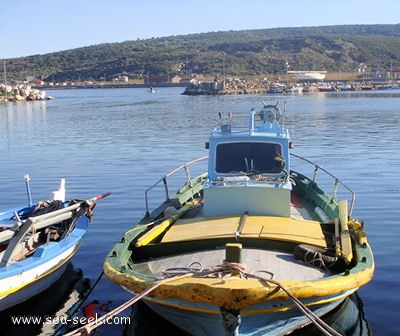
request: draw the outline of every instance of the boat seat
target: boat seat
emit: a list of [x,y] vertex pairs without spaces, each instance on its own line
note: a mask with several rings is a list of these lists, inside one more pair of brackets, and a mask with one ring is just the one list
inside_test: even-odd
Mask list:
[[[325,248],[327,246],[325,237],[319,221],[282,217],[249,215],[241,232],[240,237],[245,238],[257,238],[277,240],[291,242],[298,244],[309,244]],[[178,219],[172,227],[167,231],[162,240],[162,243],[176,242],[203,239],[214,239],[234,237],[242,217],[240,214],[227,217],[219,217],[184,219]]]

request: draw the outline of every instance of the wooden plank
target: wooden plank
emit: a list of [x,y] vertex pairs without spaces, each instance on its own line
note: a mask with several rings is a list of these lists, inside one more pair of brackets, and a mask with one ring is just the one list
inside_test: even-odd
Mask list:
[[[326,241],[319,222],[310,220],[302,220],[290,218],[267,216],[253,216],[249,215],[241,233],[241,237],[246,238],[251,238],[270,239],[294,242],[326,247]],[[162,242],[170,242],[187,241],[203,239],[211,239],[235,237],[235,233],[240,223],[241,216],[239,216],[184,219],[178,220],[170,229],[163,238]]]

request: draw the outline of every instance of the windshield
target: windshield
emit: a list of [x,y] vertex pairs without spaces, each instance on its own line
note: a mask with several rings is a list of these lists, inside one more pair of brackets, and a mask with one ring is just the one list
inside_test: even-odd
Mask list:
[[225,143],[217,145],[216,154],[216,166],[215,168],[217,173],[230,173],[234,172],[257,173],[280,173],[284,165],[283,159],[278,159],[282,157],[281,148],[280,144],[255,142],[239,142],[237,143]]

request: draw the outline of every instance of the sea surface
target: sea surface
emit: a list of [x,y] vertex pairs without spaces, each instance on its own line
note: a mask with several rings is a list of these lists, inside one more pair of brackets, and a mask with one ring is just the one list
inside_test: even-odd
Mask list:
[[[180,95],[184,88],[158,88],[156,93],[149,93],[144,89],[76,89],[47,91],[55,100],[0,104],[0,208],[9,208],[27,202],[24,174],[30,174],[30,186],[34,202],[49,198],[59,185],[59,178],[66,178],[67,198],[86,199],[110,191],[110,196],[98,202],[94,212],[94,219],[82,245],[72,261],[73,267],[82,272],[81,276],[94,285],[85,303],[96,300],[102,303],[109,301],[110,308],[114,308],[131,298],[122,289],[101,275],[104,258],[123,233],[134,225],[145,213],[144,190],[165,174],[177,166],[194,158],[207,155],[204,145],[211,130],[219,124],[219,111],[224,119],[229,111],[233,114],[232,123],[247,120],[249,108],[261,108],[263,99],[266,103],[287,102],[285,125],[290,129],[295,146],[293,152],[317,162],[341,179],[356,192],[356,203],[352,216],[364,221],[369,241],[374,251],[376,268],[373,280],[357,292],[355,309],[344,309],[343,318],[356,318],[346,335],[399,335],[400,271],[399,263],[400,249],[400,90],[326,93],[277,96],[253,95],[200,96],[195,97]],[[182,334],[146,311],[138,313],[138,304],[130,324],[131,330],[136,325],[144,325],[136,335]],[[116,323],[99,328],[98,335],[124,335],[126,326]],[[26,334],[53,335],[52,326],[50,322],[46,327],[24,326]],[[52,294],[39,303],[31,302],[28,307],[39,306],[44,308],[57,298]],[[121,316],[131,317],[131,310],[127,309]],[[19,307],[17,313],[25,314],[25,307]],[[336,317],[338,328],[346,328]]]

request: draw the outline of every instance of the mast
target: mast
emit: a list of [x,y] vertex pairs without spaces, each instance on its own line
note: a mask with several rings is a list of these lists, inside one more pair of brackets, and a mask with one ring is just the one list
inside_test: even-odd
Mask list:
[[3,59],[4,74],[3,78],[4,76],[4,85],[6,85],[6,61],[7,60]]
[[7,87],[6,70],[6,61],[7,60],[3,59],[3,65],[4,71],[3,75],[4,83],[4,87],[6,95],[6,97],[8,96]]

